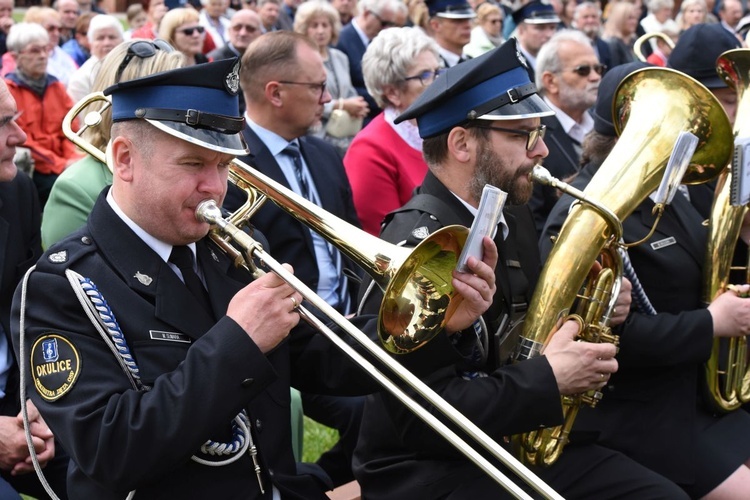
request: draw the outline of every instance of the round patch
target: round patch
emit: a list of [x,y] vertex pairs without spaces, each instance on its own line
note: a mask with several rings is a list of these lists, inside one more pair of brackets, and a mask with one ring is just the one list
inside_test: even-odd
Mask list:
[[76,381],[80,372],[80,356],[73,344],[65,338],[56,334],[46,334],[39,338],[34,344],[31,350],[31,362],[32,378],[37,391],[46,401],[56,401],[70,390]]

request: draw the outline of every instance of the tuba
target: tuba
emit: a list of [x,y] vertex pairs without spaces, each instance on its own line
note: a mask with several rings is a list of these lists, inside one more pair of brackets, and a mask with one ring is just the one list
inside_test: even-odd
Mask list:
[[[709,221],[709,231],[704,272],[704,301],[707,305],[719,294],[723,293],[728,287],[733,256],[743,220],[748,210],[748,206],[732,206],[731,199],[732,171],[728,168],[718,180]],[[750,364],[747,358],[747,339],[743,337],[726,339],[714,338],[711,355],[705,366],[706,386],[709,404],[718,412],[731,411],[750,401]],[[735,137],[747,137],[750,129],[745,121],[750,117],[750,96],[745,93],[750,81],[750,49],[735,49],[723,53],[717,60],[717,71],[730,87],[735,89],[738,95],[738,108],[734,131]],[[745,280],[750,279],[746,274]]]
[[[705,182],[716,176],[725,167],[731,152],[731,127],[725,112],[713,95],[697,81],[677,71],[661,68],[646,68],[629,74],[617,89],[613,104],[615,127],[622,136],[580,197],[583,201],[573,206],[545,263],[530,304],[517,350],[517,361],[540,355],[558,322],[567,317],[577,298],[582,310],[577,320],[582,327],[578,338],[592,342],[618,342],[618,338],[609,331],[609,321],[617,297],[622,271],[618,250],[621,245],[621,223],[659,184],[676,140],[682,131],[690,131],[699,138],[699,145],[682,182],[692,184]],[[558,459],[567,442],[576,416],[582,403],[594,407],[602,396],[598,390],[562,398],[564,422],[561,426],[542,429],[514,437],[514,444],[522,462],[537,465],[550,465]],[[592,266],[601,253],[602,270],[590,277]],[[533,173],[533,181],[546,182]]]

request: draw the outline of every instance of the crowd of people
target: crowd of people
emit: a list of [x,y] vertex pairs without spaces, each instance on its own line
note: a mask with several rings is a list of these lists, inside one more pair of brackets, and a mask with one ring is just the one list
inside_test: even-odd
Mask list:
[[[462,272],[413,277],[429,308],[450,300],[434,339],[396,359],[495,441],[517,453],[514,436],[562,424],[565,397],[601,390],[598,408],[581,408],[562,454],[550,466],[528,465],[534,474],[565,498],[744,499],[750,490],[750,416],[744,407],[718,412],[705,395],[704,367],[717,340],[750,335],[750,285],[743,282],[705,298],[706,251],[716,180],[679,191],[659,217],[647,195],[622,220],[624,242],[644,241],[625,252],[626,269],[609,322],[620,344],[581,342],[576,321],[559,322],[536,357],[518,362],[513,357],[535,290],[545,285],[542,269],[574,201],[554,188],[530,182],[529,173],[537,163],[583,190],[600,170],[625,168],[609,159],[622,125],[613,107],[617,88],[631,73],[665,66],[697,81],[704,104],[738,128],[739,89],[716,73],[716,60],[725,51],[744,48],[750,20],[742,0],[646,0],[519,0],[257,0],[153,0],[110,14],[86,0],[57,0],[53,5],[16,9],[13,0],[0,0],[0,256],[0,499],[52,495],[35,476],[31,445],[51,488],[59,498],[114,498],[326,498],[327,491],[352,482],[365,498],[504,498],[509,492],[443,439],[300,317],[304,293],[273,272],[250,274],[209,235],[209,224],[194,215],[200,202],[211,199],[227,214],[241,210],[248,194],[229,181],[231,168],[258,172],[355,228],[398,246],[415,247],[446,225],[472,226],[486,184],[509,194],[496,229]],[[383,298],[382,277],[364,272],[354,250],[334,243],[344,235],[319,233],[287,214],[296,210],[269,202],[253,212],[247,232],[315,294],[379,343]],[[301,413],[339,431],[339,441],[314,464],[301,463],[298,428]],[[745,258],[750,240],[750,219],[740,232],[735,258]],[[95,92],[101,95],[63,123],[77,102]],[[66,129],[79,133],[89,148],[77,148]],[[386,255],[370,265],[381,270]]]

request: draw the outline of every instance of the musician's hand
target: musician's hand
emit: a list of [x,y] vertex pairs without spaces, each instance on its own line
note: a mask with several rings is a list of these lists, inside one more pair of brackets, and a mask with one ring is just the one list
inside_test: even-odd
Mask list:
[[[227,315],[239,324],[248,334],[262,352],[268,352],[281,342],[297,324],[300,318],[295,306],[301,303],[302,299],[301,295],[275,273],[270,272],[255,280],[237,293],[230,302],[227,311]],[[284,264],[285,268],[291,272],[291,266]]]
[[496,290],[495,275],[495,269],[498,258],[498,252],[495,244],[490,237],[483,237],[483,257],[481,261],[471,256],[468,261],[469,272],[462,273],[454,270],[452,284],[459,295],[452,302],[451,307],[455,307],[450,319],[446,325],[446,331],[449,335],[467,328],[473,324],[491,305]]
[[[29,428],[35,448],[37,459],[43,469],[48,462],[54,458],[55,454],[55,446],[53,433],[46,424],[40,413],[31,400],[27,400],[27,411],[29,422]],[[26,447],[26,456],[25,460],[19,461],[11,470],[11,475],[19,475],[33,472],[34,468],[32,459]],[[18,426],[23,430],[23,416],[21,411],[16,418]]]
[[713,320],[714,337],[738,337],[750,335],[750,299],[741,296],[750,293],[750,285],[739,285],[717,296],[711,303],[708,308]]
[[623,323],[629,315],[632,299],[631,295],[632,289],[632,284],[628,279],[623,277],[620,290],[610,322],[610,326],[614,327]]
[[567,321],[552,336],[543,352],[552,368],[561,395],[569,395],[581,393],[593,389],[601,389],[609,379],[611,374],[617,371],[618,365],[614,357],[616,353],[616,347],[609,343],[594,343],[575,341],[578,331],[578,324],[573,321]]

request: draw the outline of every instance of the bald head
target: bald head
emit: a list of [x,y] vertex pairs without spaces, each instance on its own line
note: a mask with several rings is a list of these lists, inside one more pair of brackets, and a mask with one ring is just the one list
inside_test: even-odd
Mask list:
[[248,9],[240,9],[231,17],[229,38],[232,45],[241,53],[256,39],[261,35],[261,20],[259,16],[255,11]]

